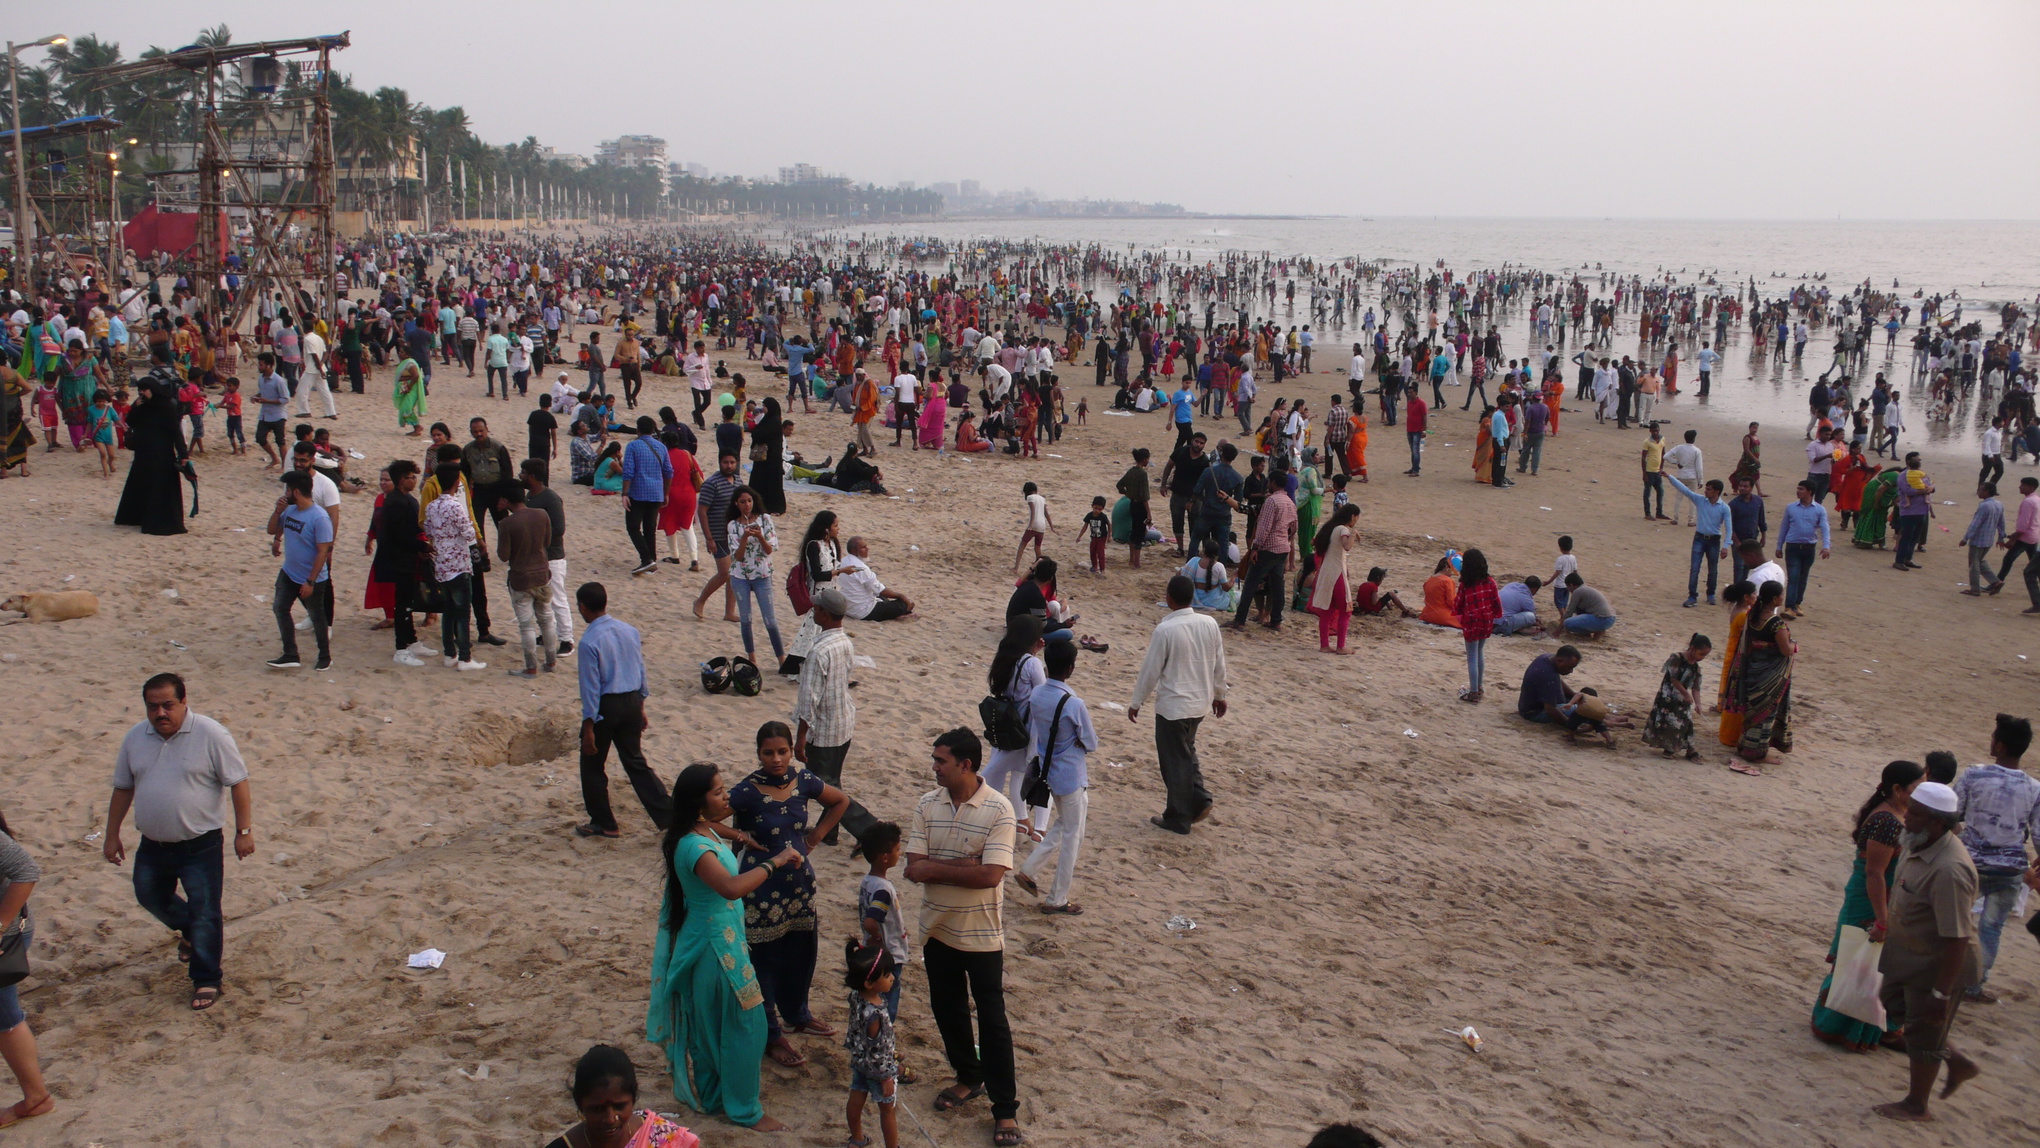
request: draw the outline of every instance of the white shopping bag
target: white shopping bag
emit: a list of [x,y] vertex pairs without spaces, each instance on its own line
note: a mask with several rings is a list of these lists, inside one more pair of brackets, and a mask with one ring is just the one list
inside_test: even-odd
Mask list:
[[1886,1014],[1880,1000],[1881,976],[1878,967],[1883,944],[1871,942],[1865,929],[1844,925],[1840,930],[1830,987],[1827,994],[1826,1007],[1833,1011],[1881,1029],[1886,1027]]

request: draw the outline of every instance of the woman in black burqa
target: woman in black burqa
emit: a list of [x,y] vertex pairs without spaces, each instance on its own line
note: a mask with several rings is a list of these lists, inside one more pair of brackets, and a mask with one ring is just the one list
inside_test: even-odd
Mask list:
[[114,520],[116,525],[137,526],[147,535],[172,535],[185,533],[180,472],[189,467],[188,453],[181,426],[181,413],[176,396],[177,384],[166,363],[160,363],[140,382],[138,400],[128,413],[128,445],[133,457]]

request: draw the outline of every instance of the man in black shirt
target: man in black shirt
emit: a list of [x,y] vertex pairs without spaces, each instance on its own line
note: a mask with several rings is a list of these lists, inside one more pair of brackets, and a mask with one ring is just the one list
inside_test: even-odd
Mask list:
[[1207,437],[1204,432],[1194,432],[1187,443],[1180,445],[1171,453],[1161,476],[1161,487],[1169,494],[1172,528],[1177,556],[1184,556],[1185,517],[1194,514],[1192,495],[1198,480],[1210,463],[1206,453]]
[[527,417],[528,433],[527,458],[549,461],[556,456],[558,419],[550,412],[551,394],[540,395],[537,408]]
[[397,459],[387,467],[394,487],[386,497],[376,519],[376,552],[373,564],[376,574],[394,587],[395,643],[394,661],[401,665],[421,666],[426,663],[409,648],[419,643],[412,616],[416,594],[417,567],[422,551],[423,532],[419,505],[414,495],[418,482],[418,464],[410,459]]
[[737,420],[737,408],[734,403],[722,408],[723,419],[715,428],[718,457],[728,454],[743,459],[743,428]]

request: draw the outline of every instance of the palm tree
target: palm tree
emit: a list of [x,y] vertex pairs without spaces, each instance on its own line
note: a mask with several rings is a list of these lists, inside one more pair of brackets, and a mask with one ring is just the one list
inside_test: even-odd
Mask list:
[[124,102],[123,85],[102,83],[94,73],[99,69],[117,66],[123,62],[120,46],[88,34],[68,43],[50,48],[49,60],[58,77],[57,92],[70,116],[101,115],[116,115]]

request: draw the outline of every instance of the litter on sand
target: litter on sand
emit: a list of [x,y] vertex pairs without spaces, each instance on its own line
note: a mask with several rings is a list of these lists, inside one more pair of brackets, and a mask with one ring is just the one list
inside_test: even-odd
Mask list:
[[1126,712],[1127,707],[1122,704],[1111,701],[1105,701],[1103,704],[1105,708],[1120,712]]
[[1172,932],[1181,933],[1186,933],[1197,928],[1197,923],[1186,916],[1178,914],[1170,917],[1165,924],[1165,928]]
[[471,1081],[483,1081],[489,1079],[489,1067],[484,1063],[479,1065],[472,1073],[464,1069],[457,1069],[458,1074]]
[[179,592],[173,588],[167,588],[159,592],[160,596],[166,599],[176,599],[180,597]]
[[62,580],[65,584],[74,581],[76,576],[74,575],[66,575]]
[[853,665],[859,668],[875,669],[877,665],[876,661],[870,657],[863,655],[853,655]]
[[1417,730],[1406,728],[1403,732],[1404,736],[1412,739],[1416,739],[1420,736]]
[[410,955],[407,962],[408,967],[423,969],[437,969],[442,966],[448,954],[434,948],[430,948]]
[[170,647],[181,651],[189,648],[182,642],[173,639],[169,641]]
[[1467,1026],[1460,1029],[1447,1028],[1443,1030],[1460,1038],[1473,1052],[1479,1052],[1484,1042],[1473,1026]]

